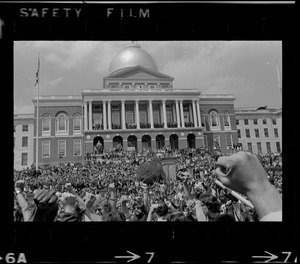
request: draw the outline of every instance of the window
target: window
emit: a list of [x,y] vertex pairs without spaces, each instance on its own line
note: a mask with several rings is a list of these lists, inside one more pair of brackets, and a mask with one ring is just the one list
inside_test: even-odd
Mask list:
[[253,119],[253,124],[256,125],[258,124],[257,119]]
[[232,135],[226,135],[226,146],[228,147],[232,147],[233,146],[232,141]]
[[23,125],[22,128],[23,133],[24,132],[28,132],[28,125]]
[[248,151],[252,153],[253,152],[252,147],[252,143],[247,143],[248,149]]
[[245,129],[246,137],[249,138],[250,138],[250,130],[249,129]]
[[229,128],[231,126],[230,121],[230,116],[228,112],[224,112],[224,117],[223,115],[224,119],[224,126],[225,128]]
[[265,119],[263,119],[263,124],[266,125],[267,124],[267,120]]
[[262,147],[260,142],[257,142],[257,145],[258,153],[262,153]]
[[81,139],[74,139],[73,142],[73,146],[74,156],[81,156]]
[[239,121],[240,120],[236,119],[236,125],[239,125]]
[[50,141],[42,141],[42,156],[43,158],[50,157]]
[[146,112],[140,112],[140,122],[142,123],[146,123],[147,121]]
[[266,128],[265,127],[264,132],[265,137],[269,137],[268,129]]
[[112,124],[119,125],[120,125],[120,117],[119,112],[113,112],[112,115]]
[[210,114],[210,124],[211,128],[218,128],[220,127],[219,116],[217,112],[213,111]]
[[65,157],[66,155],[66,140],[58,140],[58,156],[61,157]]
[[255,129],[255,137],[258,138],[259,138],[259,129]]
[[[172,122],[172,113],[168,111],[167,110],[166,116],[167,114],[167,122]],[[188,120],[186,115],[184,115],[184,120],[187,121]]]
[[276,119],[272,119],[273,126],[274,125],[278,124],[276,123]]
[[[171,110],[172,109],[171,104],[166,104],[166,108],[167,110]],[[187,109],[184,107],[183,105],[183,109]]]
[[123,85],[123,88],[126,89],[130,89],[131,87],[131,85]]
[[280,142],[276,142],[276,148],[278,153],[282,152],[281,151]]
[[22,137],[22,147],[28,147],[28,137]]
[[238,128],[237,132],[238,134],[238,138],[241,138],[241,132]]
[[28,153],[22,153],[21,158],[21,166],[27,166],[28,160]]
[[278,130],[276,127],[274,130],[274,133],[275,137],[279,137]]
[[244,119],[244,124],[247,125],[249,124],[248,119]]
[[68,130],[68,119],[65,114],[62,113],[60,114],[56,117],[56,131],[59,132],[67,132]]
[[154,111],[153,114],[153,122],[156,123],[160,123],[159,116],[159,112],[158,111]]
[[44,115],[42,119],[42,133],[45,134],[49,134],[47,133],[51,134],[50,133],[51,119],[49,115]]
[[126,123],[130,124],[134,123],[133,114],[133,112],[126,112]]
[[77,114],[75,114],[73,120],[73,128],[74,132],[82,131],[81,130],[81,115]]
[[266,142],[267,151],[270,155],[271,153],[271,149],[270,142]]

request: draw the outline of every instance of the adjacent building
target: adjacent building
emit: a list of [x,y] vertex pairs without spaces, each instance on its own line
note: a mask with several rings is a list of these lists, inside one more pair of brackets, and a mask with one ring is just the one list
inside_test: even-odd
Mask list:
[[33,146],[34,124],[34,114],[20,114],[18,115],[14,115],[14,168],[18,170],[32,166],[34,153],[33,150]]
[[278,152],[279,154],[282,150],[282,109],[273,109],[265,107],[258,108],[236,108],[235,110],[238,133],[238,140],[243,150],[246,150],[256,154],[260,153],[264,154]]

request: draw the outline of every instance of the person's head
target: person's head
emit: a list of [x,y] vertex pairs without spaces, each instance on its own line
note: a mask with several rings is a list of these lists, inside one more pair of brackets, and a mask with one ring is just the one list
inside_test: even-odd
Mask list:
[[187,217],[185,216],[183,212],[176,212],[178,213],[169,214],[167,217],[167,221],[175,222],[178,221],[192,221]]
[[157,208],[155,210],[156,214],[160,217],[163,217],[167,215],[168,213],[168,207],[166,203],[162,202],[161,202]]
[[117,211],[113,210],[114,211],[111,211],[105,216],[104,221],[111,222],[115,222],[119,221],[123,222],[126,221],[126,218],[124,213],[122,212]]

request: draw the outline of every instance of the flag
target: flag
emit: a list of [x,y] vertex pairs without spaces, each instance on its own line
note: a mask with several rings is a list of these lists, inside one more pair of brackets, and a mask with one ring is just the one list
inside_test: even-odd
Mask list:
[[40,59],[38,55],[38,64],[36,74],[36,81],[34,86],[36,86],[39,82],[39,75],[40,63]]

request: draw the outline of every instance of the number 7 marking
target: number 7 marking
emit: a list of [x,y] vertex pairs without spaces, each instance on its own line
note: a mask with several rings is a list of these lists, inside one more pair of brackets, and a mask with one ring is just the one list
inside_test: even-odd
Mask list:
[[287,254],[287,256],[285,260],[284,259],[284,263],[285,261],[286,263],[289,258],[292,252],[282,252],[282,254]]
[[153,258],[155,253],[153,252],[147,252],[145,253],[151,255],[147,262],[148,263],[150,263],[151,262]]

